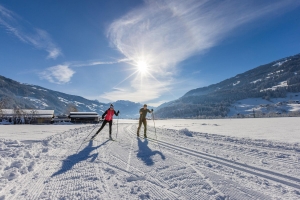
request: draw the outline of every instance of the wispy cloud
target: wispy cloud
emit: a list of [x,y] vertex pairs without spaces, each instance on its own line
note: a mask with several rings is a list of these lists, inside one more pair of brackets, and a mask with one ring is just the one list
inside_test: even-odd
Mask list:
[[42,71],[36,73],[40,78],[56,84],[65,84],[71,81],[71,79],[75,73],[76,73],[74,68],[81,67],[85,67],[103,65],[109,65],[118,63],[127,61],[123,59],[119,59],[121,60],[113,61],[95,61],[75,62],[69,62],[62,64],[46,68]]
[[51,58],[54,59],[61,55],[61,50],[54,44],[49,35],[46,31],[33,27],[32,25],[13,12],[0,5],[0,25],[2,25],[8,32],[16,37],[21,41],[28,44],[33,46],[38,49],[44,50],[48,52],[48,54],[47,58]]
[[39,75],[41,79],[45,79],[52,83],[61,84],[63,84],[68,83],[75,72],[71,69],[70,69],[68,65],[58,65],[56,66],[50,67],[43,71],[39,73]]
[[176,69],[176,65],[180,62],[196,54],[202,53],[216,45],[227,36],[235,28],[254,20],[280,12],[285,12],[288,8],[299,4],[299,2],[291,0],[279,1],[261,1],[251,0],[247,1],[233,0],[228,1],[210,0],[188,0],[184,1],[180,0],[151,0],[145,1],[145,5],[133,10],[121,18],[113,22],[108,29],[107,35],[110,40],[112,45],[128,59],[134,63],[144,60],[152,68],[151,73],[156,79],[149,79],[140,86],[141,79],[135,79],[131,81],[130,88],[123,88],[127,92],[119,91],[113,91],[105,94],[106,98],[120,99],[124,96],[141,101],[155,99],[165,92],[164,88],[171,88],[173,84],[172,78]]

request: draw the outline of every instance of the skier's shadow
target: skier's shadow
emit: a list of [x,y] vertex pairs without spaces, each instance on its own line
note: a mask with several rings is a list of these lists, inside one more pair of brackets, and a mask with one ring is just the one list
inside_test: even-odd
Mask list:
[[165,157],[162,152],[158,151],[152,151],[148,146],[148,140],[146,139],[145,138],[144,143],[139,137],[138,139],[138,145],[139,149],[137,155],[137,157],[141,159],[146,165],[150,166],[154,164],[154,162],[152,158],[151,157],[157,154],[159,154],[164,161],[165,159]]
[[60,168],[57,172],[53,173],[51,177],[53,177],[57,175],[59,175],[68,171],[69,170],[71,170],[74,165],[80,162],[89,159],[87,158],[92,158],[90,162],[94,162],[98,155],[98,153],[95,153],[90,155],[90,153],[94,150],[107,143],[110,140],[108,140],[103,143],[97,146],[93,147],[92,145],[92,141],[90,141],[88,145],[83,149],[79,152],[69,156],[64,160],[63,161],[61,169]]

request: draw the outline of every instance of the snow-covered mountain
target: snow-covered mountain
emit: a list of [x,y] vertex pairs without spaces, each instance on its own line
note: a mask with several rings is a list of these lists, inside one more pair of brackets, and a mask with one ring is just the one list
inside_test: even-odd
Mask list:
[[[192,118],[212,116],[210,117],[222,116],[220,117],[231,116],[240,113],[247,113],[246,110],[250,110],[257,109],[257,105],[253,103],[253,107],[233,112],[232,107],[244,100],[251,98],[262,99],[270,103],[263,103],[266,104],[272,104],[272,100],[279,98],[285,98],[281,101],[287,101],[293,93],[300,92],[300,54],[285,58],[260,66],[231,78],[225,80],[219,83],[204,87],[195,89],[188,91],[185,95],[178,99],[170,102],[165,103],[158,107],[157,116],[164,118]],[[278,109],[266,110],[269,112],[277,112],[281,109],[280,100],[277,105]],[[293,109],[287,109],[285,104],[282,109],[282,112],[286,112],[293,111]]]
[[[22,109],[53,109],[55,112],[55,114],[63,114],[68,112],[68,107],[71,105],[75,105],[78,111],[95,112],[99,113],[100,115],[108,109],[110,104],[100,102],[96,100],[89,100],[79,96],[66,94],[61,92],[50,90],[39,86],[20,83],[11,79],[5,78],[7,77],[0,76],[0,99],[7,99],[6,103],[5,108],[13,108],[17,106]],[[134,118],[138,117],[138,110],[143,106],[139,103],[135,103],[133,102],[120,100],[113,103],[116,110],[120,110],[121,113],[120,118]]]
[[[219,117],[250,114],[253,110],[258,112],[258,114],[267,115],[274,113],[285,114],[289,112],[300,111],[300,107],[290,104],[299,104],[292,100],[300,100],[296,95],[299,96],[300,88],[300,54],[285,58],[260,66],[231,78],[225,80],[219,83],[189,91],[179,99],[165,103],[156,108],[156,116],[162,118],[186,118]],[[60,114],[65,113],[69,105],[76,105],[78,111],[93,111],[102,114],[110,105],[96,100],[89,100],[79,96],[71,95],[47,89],[39,86],[33,85],[23,84],[7,78],[0,76],[0,99],[6,97],[9,99],[6,108],[12,108],[16,106],[26,109],[54,109],[56,114]],[[139,109],[143,105],[133,102],[121,100],[114,102],[115,109],[121,111],[121,118],[137,118]],[[253,102],[245,106],[244,102]],[[261,101],[265,101],[262,103],[256,103]]]

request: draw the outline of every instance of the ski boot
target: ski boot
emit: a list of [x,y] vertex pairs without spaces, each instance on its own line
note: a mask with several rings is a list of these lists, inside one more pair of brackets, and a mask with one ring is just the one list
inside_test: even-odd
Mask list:
[[147,138],[146,132],[144,135],[144,138]]

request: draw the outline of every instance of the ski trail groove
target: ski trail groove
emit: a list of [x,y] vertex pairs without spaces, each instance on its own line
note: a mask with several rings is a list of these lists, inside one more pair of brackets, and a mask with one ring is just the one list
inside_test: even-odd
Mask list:
[[[161,182],[167,185],[168,191],[171,191],[178,195],[176,199],[181,199],[180,197],[184,196],[188,199],[201,199],[205,200],[210,198],[210,191],[212,188],[207,181],[203,177],[203,175],[199,175],[192,167],[181,167],[187,165],[187,162],[182,162],[182,159],[179,160],[173,157],[169,159],[170,163],[166,162],[163,163],[161,170],[150,171],[150,177],[155,177]],[[225,195],[214,189],[214,195],[220,198]],[[130,126],[128,133],[130,135],[134,134],[133,127],[134,126]],[[166,172],[165,169],[169,169]],[[152,144],[157,147],[157,145]],[[151,143],[148,144],[151,145]]]
[[[99,164],[100,162],[101,167],[97,166],[95,166],[95,169],[99,175],[100,173],[102,178],[103,177],[101,182],[105,183],[102,185],[104,186],[102,186],[105,192],[104,193],[106,197],[104,198],[107,199],[115,199],[113,198],[112,198],[112,194],[108,184],[105,178],[105,176],[103,170],[104,166],[103,161],[107,160],[106,159],[106,155],[105,153],[106,149],[111,145],[110,143],[107,147],[102,150],[102,159],[101,161],[99,156],[100,154],[101,153],[99,148],[97,149],[98,155],[96,160],[97,160]],[[105,126],[104,130],[104,132],[106,128]],[[103,140],[103,135],[102,137],[102,142]],[[99,138],[99,135],[98,136]]]
[[[201,152],[191,149],[177,145],[172,144],[161,140],[157,140],[153,138],[147,138],[147,139],[163,146],[163,147],[179,151],[188,155],[194,156],[203,159],[207,160],[238,170],[261,177],[266,178],[285,185],[296,188],[296,189],[300,189],[300,179],[286,175],[281,174],[276,172],[248,165],[234,161],[223,158],[213,155]],[[132,130],[131,129],[131,134],[134,134]]]
[[131,140],[131,143],[129,151],[128,159],[127,160],[126,171],[128,171],[130,166],[131,156],[133,149],[133,137]]
[[[157,142],[164,147],[182,152],[183,153],[197,157],[203,159],[218,163],[222,165],[242,171],[271,180],[293,187],[297,189],[300,189],[300,179],[275,172],[263,169],[248,165],[240,163],[234,161],[208,154],[196,151],[195,150],[173,144],[159,140],[148,138],[148,140],[149,140]],[[285,180],[282,179],[287,179]],[[293,182],[290,181],[295,181]]]

